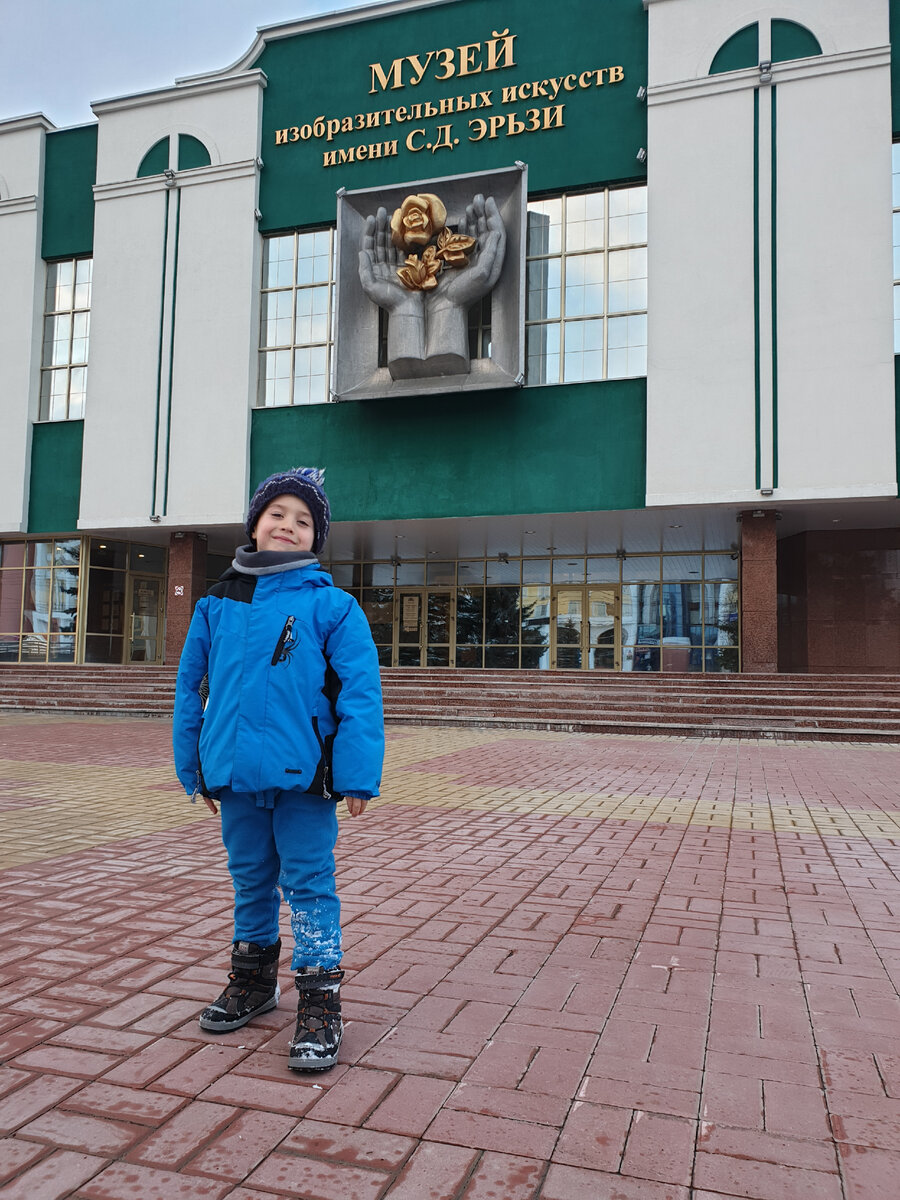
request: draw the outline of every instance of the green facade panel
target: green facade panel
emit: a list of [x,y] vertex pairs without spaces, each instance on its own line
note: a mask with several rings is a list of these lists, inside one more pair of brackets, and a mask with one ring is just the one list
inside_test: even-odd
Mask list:
[[646,422],[646,383],[645,379],[503,391],[431,399],[410,398],[257,410],[252,415],[250,489],[270,473],[300,464],[327,468],[327,488],[336,521],[365,521],[643,508],[645,501]]
[[33,429],[30,482],[28,533],[70,533],[76,530],[79,511],[81,482],[83,434],[83,420],[37,423]]
[[93,187],[96,180],[97,152],[97,124],[52,132],[46,135],[42,246],[42,257],[49,259],[89,254],[93,251],[94,212]]
[[782,19],[773,19],[771,23],[771,62],[781,62],[801,58],[816,56],[822,54],[821,46],[814,34],[807,28],[795,22]]
[[155,143],[147,152],[142,159],[137,172],[137,178],[143,178],[161,174],[168,168],[170,155],[170,138],[166,136]]
[[178,140],[178,171],[186,170],[209,166],[211,162],[209,151],[202,141],[192,135],[180,134]]
[[739,30],[724,42],[714,57],[709,70],[710,75],[754,67],[759,64],[759,22],[755,22]]
[[[647,16],[639,0],[568,0],[560,21],[533,0],[455,0],[446,4],[272,40],[254,64],[267,74],[263,113],[260,229],[264,232],[334,221],[336,192],[513,166],[517,159],[528,162],[531,193],[646,178],[646,170],[634,157],[646,143],[646,107],[635,94],[647,80]],[[511,65],[487,70],[490,61],[507,61],[488,46],[494,35],[506,33],[514,39]],[[442,115],[397,120],[395,109],[430,104],[436,112],[442,103],[455,109]],[[354,125],[323,137],[305,136],[320,118]],[[364,144],[367,158],[324,166],[325,153],[345,154]],[[397,140],[397,153],[368,158],[368,146]],[[398,88],[391,64],[402,59]],[[456,112],[457,97],[475,106]],[[503,91],[516,87],[516,99],[504,100]],[[373,65],[377,64],[389,85],[383,88]],[[422,67],[419,83],[416,76],[410,57]],[[562,105],[558,117],[544,115]],[[395,111],[386,125],[385,110]]]

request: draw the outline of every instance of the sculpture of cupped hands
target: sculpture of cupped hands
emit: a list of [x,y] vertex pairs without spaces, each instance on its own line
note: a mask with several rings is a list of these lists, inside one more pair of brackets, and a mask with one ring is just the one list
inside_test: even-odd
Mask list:
[[437,197],[426,194],[407,198],[390,220],[384,207],[366,219],[359,265],[360,283],[369,298],[389,313],[387,354],[390,373],[396,379],[467,373],[470,368],[468,348],[468,310],[475,302],[493,289],[502,271],[506,246],[506,231],[494,198],[476,194],[455,232],[445,226],[446,210]]

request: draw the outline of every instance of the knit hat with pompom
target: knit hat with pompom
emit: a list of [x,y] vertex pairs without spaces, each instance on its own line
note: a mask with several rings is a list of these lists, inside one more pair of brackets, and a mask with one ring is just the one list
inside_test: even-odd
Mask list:
[[287,494],[294,495],[306,503],[312,516],[315,534],[312,550],[318,555],[327,539],[330,523],[330,506],[323,489],[325,469],[309,467],[298,467],[270,475],[259,484],[251,499],[245,527],[248,536],[253,542],[253,531],[261,514],[270,502],[279,496]]

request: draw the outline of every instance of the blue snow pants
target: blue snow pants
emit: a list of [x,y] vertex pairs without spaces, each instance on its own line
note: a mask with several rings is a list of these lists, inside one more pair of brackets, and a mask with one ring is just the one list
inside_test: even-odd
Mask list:
[[294,946],[291,969],[318,966],[328,969],[338,966],[342,954],[339,899],[336,894],[334,850],[338,829],[336,801],[312,794],[289,791],[238,793],[223,787],[218,795],[223,837],[235,893],[234,939],[269,946],[279,939],[280,888],[290,908]]

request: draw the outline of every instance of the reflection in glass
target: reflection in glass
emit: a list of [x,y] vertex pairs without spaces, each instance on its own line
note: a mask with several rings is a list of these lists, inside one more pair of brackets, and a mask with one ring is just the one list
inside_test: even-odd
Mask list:
[[583,320],[565,322],[564,378],[566,382],[578,382],[602,377],[603,342],[603,320]]
[[529,385],[560,382],[560,327],[558,323],[529,326],[526,331],[527,378]]
[[519,639],[520,591],[518,587],[489,587],[486,591],[485,641],[489,644],[518,643]]
[[518,657],[518,647],[490,646],[485,646],[485,657],[484,666],[490,668],[517,668],[519,664]]
[[290,287],[294,281],[294,239],[293,235],[279,237],[265,238],[263,244],[263,288]]
[[527,254],[531,256],[535,255],[558,254],[561,248],[562,202],[560,198],[539,201],[528,202],[527,224]]
[[[119,636],[124,634],[125,572],[91,569],[89,574],[86,625],[87,633],[101,633]],[[107,661],[105,658],[88,661]]]
[[73,663],[75,659],[75,638],[68,636],[51,636],[49,640],[48,653],[48,661],[59,663]]
[[456,655],[456,667],[469,668],[481,668],[483,665],[483,647],[466,645],[462,647],[458,645]]
[[451,640],[451,597],[449,592],[428,592],[427,597],[426,628],[426,644],[448,644]]
[[85,640],[85,663],[99,663],[118,664],[123,661],[124,641],[123,637],[103,635],[88,635]]
[[571,255],[566,261],[565,309],[567,317],[598,315],[604,313],[604,260],[602,255]]
[[21,567],[25,562],[25,542],[8,542],[6,543],[0,543],[0,567]]
[[[483,641],[484,589],[480,587],[460,587],[457,592],[456,640],[458,647],[466,644],[477,645]],[[459,650],[456,657],[459,666]]]
[[263,300],[261,339],[261,346],[265,347],[288,346],[292,345],[292,291],[279,291],[265,294]]
[[428,560],[427,565],[427,582],[430,584],[444,584],[453,585],[456,581],[456,563],[452,561],[447,561],[441,562]]
[[7,633],[18,633],[21,627],[20,623],[22,609],[24,572],[20,569],[8,568],[0,571],[0,632]]
[[425,581],[425,566],[424,562],[411,561],[398,563],[396,570],[396,580],[398,585],[423,585]]
[[90,559],[90,566],[95,567],[107,567],[119,569],[125,569],[128,558],[128,544],[124,542],[109,541],[95,538],[91,540]]
[[705,606],[704,618],[706,626],[706,645],[727,646],[736,646],[738,642],[738,586],[735,581],[717,584],[708,584],[704,586],[705,598]]
[[[561,261],[557,259],[539,259],[527,263],[526,319],[530,320],[553,319],[560,316],[561,284]],[[600,309],[602,313],[602,295]]]
[[619,559],[611,558],[588,558],[587,563],[587,582],[618,582],[620,577]]
[[138,544],[130,544],[130,566],[132,570],[154,574],[165,574],[167,553],[163,547]]
[[566,204],[566,249],[569,253],[586,250],[601,249],[604,244],[604,220],[605,198],[603,192],[567,196]]
[[19,648],[20,640],[18,634],[8,634],[0,633],[0,662],[17,662],[19,658]]
[[378,644],[390,644],[393,639],[393,588],[372,588],[363,590],[361,604],[365,615],[369,623],[373,639]]

